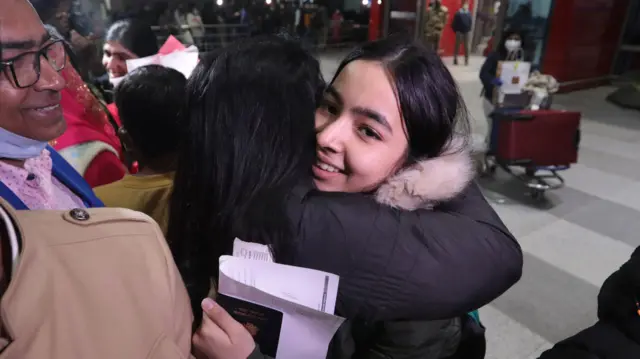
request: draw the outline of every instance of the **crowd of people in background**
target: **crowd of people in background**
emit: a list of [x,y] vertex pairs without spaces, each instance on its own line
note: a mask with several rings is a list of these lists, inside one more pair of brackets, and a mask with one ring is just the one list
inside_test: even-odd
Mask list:
[[[199,45],[208,44],[215,46],[223,46],[241,36],[252,36],[285,32],[295,34],[310,44],[322,47],[329,42],[352,41],[364,41],[366,37],[365,32],[353,33],[353,28],[364,27],[368,24],[368,8],[363,8],[359,12],[351,10],[343,12],[339,9],[330,9],[325,5],[307,1],[301,3],[288,1],[283,2],[231,0],[227,3],[217,3],[213,1],[203,3],[181,3],[174,5],[160,2],[153,5],[130,5],[126,10],[112,14],[111,21],[126,18],[138,18],[153,26],[157,26],[161,30],[159,35],[168,34],[176,35],[186,43]],[[351,24],[350,39],[336,39],[335,36],[329,37],[329,32],[335,35],[346,23]],[[336,10],[341,17],[334,17]]]

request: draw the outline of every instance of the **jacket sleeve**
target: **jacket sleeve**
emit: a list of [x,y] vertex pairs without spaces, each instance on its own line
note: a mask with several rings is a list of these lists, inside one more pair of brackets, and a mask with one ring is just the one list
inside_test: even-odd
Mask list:
[[484,198],[474,182],[457,198],[432,210],[402,211],[387,207],[362,194],[328,193],[313,192],[302,199],[298,215],[298,253],[295,265],[331,272],[340,276],[340,285],[336,312],[344,317],[368,320],[395,320],[399,319],[428,320],[452,318],[481,307],[493,300],[519,280],[522,268],[522,254],[519,245]]
[[498,59],[498,55],[496,52],[492,52],[485,60],[481,68],[479,76],[483,86],[484,92],[489,94],[493,92],[494,86],[492,82],[495,78],[497,73]]
[[269,359],[271,358],[261,353],[261,352],[259,347],[257,343],[253,351],[248,357],[247,359]]

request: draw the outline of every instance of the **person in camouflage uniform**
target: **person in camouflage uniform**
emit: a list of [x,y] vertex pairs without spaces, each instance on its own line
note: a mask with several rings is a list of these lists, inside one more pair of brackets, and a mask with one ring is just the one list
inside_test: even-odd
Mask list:
[[433,0],[430,6],[427,7],[424,19],[424,40],[426,45],[435,51],[438,51],[442,32],[448,21],[449,12],[447,7],[443,6],[440,0]]

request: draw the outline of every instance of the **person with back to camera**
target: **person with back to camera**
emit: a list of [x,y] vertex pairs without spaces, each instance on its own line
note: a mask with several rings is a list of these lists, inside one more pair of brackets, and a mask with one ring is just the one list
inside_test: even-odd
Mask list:
[[142,212],[150,216],[158,222],[164,233],[167,233],[169,201],[176,164],[177,150],[184,124],[182,120],[184,104],[184,93],[187,79],[177,70],[156,65],[149,65],[135,70],[127,75],[125,79],[117,86],[115,94],[115,103],[118,107],[123,126],[119,132],[125,147],[140,164],[140,171],[133,175],[127,175],[121,180],[95,189],[95,193],[109,207],[122,207]]
[[[482,196],[478,188],[462,170],[462,180],[441,193],[440,201],[420,186],[430,184],[414,180],[429,175],[429,159],[466,158],[465,142],[454,141],[457,115],[466,121],[455,83],[434,53],[425,57],[423,50],[393,39],[374,44],[372,49],[357,50],[338,77],[360,71],[376,78],[366,95],[357,96],[363,83],[344,80],[342,99],[328,97],[322,111],[343,111],[324,132],[320,121],[314,130],[313,114],[325,91],[317,61],[293,42],[275,38],[251,40],[224,50],[217,59],[202,61],[189,81],[187,107],[190,122],[179,162],[172,199],[168,238],[191,297],[195,313],[202,314],[201,301],[209,293],[210,279],[217,278],[217,257],[230,252],[234,237],[269,245],[277,262],[331,272],[341,276],[336,313],[362,323],[403,319],[428,320],[456,318],[491,301],[518,280],[523,260],[519,246]],[[320,139],[338,133],[338,127],[353,136],[349,152],[328,145]],[[208,317],[194,339],[205,352],[212,333],[222,334]],[[327,186],[321,171],[332,172],[330,165],[339,170],[330,182],[343,187]],[[378,187],[400,168],[405,168],[396,180],[386,182],[387,192]],[[417,77],[423,79],[420,91],[411,87]],[[396,209],[376,202],[374,191],[379,201],[414,211]],[[227,358],[213,349],[206,354],[215,358]],[[387,70],[394,74],[394,86],[386,78]],[[376,156],[364,156],[366,148],[377,151]],[[397,88],[402,113],[396,102],[393,88]],[[315,176],[317,185],[311,185],[310,166]],[[255,349],[253,342],[239,352]],[[337,157],[346,161],[340,170]],[[381,101],[390,93],[390,101]]]
[[598,308],[597,312],[598,320],[594,325],[556,344],[552,348],[541,355],[538,359],[617,359],[640,358],[640,247],[637,247],[631,256],[630,260],[625,263],[615,272],[604,281],[598,296]]

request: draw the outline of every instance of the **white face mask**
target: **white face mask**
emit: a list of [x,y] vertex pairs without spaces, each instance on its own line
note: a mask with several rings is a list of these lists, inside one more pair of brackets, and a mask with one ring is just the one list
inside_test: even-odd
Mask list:
[[505,47],[508,52],[513,52],[519,50],[521,47],[521,41],[519,40],[507,40],[505,43]]
[[0,158],[19,160],[23,160],[36,157],[40,155],[42,151],[46,148],[47,142],[27,138],[13,133],[0,127]]

